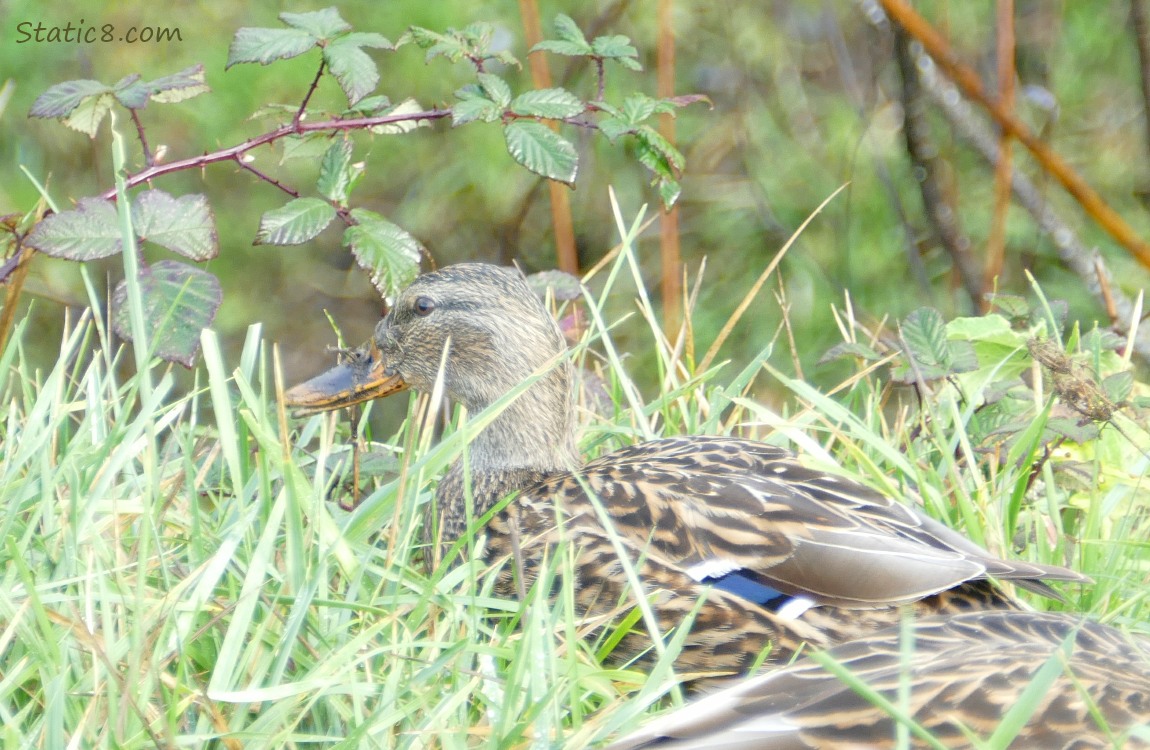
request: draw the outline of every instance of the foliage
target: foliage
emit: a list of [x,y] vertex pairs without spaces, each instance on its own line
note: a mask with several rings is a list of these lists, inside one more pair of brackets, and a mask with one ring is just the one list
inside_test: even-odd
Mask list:
[[[136,748],[183,745],[258,748],[311,744],[335,747],[589,747],[635,726],[647,714],[674,706],[674,633],[650,676],[599,664],[613,639],[586,642],[564,571],[572,559],[559,554],[523,603],[492,596],[493,577],[464,539],[460,566],[429,565],[417,531],[436,478],[462,451],[471,426],[487,415],[455,416],[438,438],[439,421],[417,397],[385,441],[361,434],[370,421],[312,417],[290,430],[275,401],[271,359],[253,330],[238,361],[226,364],[214,334],[205,335],[200,388],[178,395],[170,371],[144,353],[133,376],[118,378],[125,354],[99,319],[86,314],[67,332],[54,368],[38,374],[23,356],[32,331],[22,322],[0,358],[0,412],[7,448],[0,457],[0,525],[8,542],[0,550],[0,631],[9,634],[0,653],[0,710],[10,739],[38,745]],[[652,435],[691,432],[752,435],[801,451],[808,464],[853,475],[911,502],[1007,556],[1070,565],[1096,579],[1093,585],[1065,588],[1066,602],[1033,599],[1034,606],[1063,608],[1149,633],[1145,483],[1147,434],[1138,410],[1124,406],[1078,444],[1048,426],[1063,397],[1056,392],[1010,406],[1017,423],[997,439],[987,417],[1000,381],[1037,391],[1046,380],[1020,380],[1037,366],[1027,340],[1059,340],[1042,299],[1013,318],[1000,313],[925,326],[917,337],[866,330],[844,312],[844,338],[900,369],[916,358],[928,365],[958,340],[976,351],[977,367],[906,385],[889,380],[869,357],[832,399],[769,365],[774,346],[760,334],[760,356],[732,371],[720,365],[700,373],[656,326],[649,333],[664,381],[650,395],[631,377],[603,310],[608,298],[634,295],[645,320],[656,321],[647,292],[626,285],[640,274],[633,246],[638,220],[617,259],[586,281],[600,291],[583,297],[590,324],[573,355],[582,368],[583,450],[591,455]],[[1057,348],[1099,382],[1129,367],[1108,339],[1070,333]],[[748,398],[766,374],[795,394],[783,413]],[[363,441],[384,473],[356,472],[353,451]],[[571,297],[569,281],[544,276],[559,298]],[[934,320],[920,312],[898,327]]]
[[[509,154],[521,166],[543,177],[572,185],[576,178],[579,158],[573,143],[544,123],[561,123],[603,133],[613,141],[626,134],[636,138],[638,162],[651,171],[663,201],[670,207],[679,195],[678,175],[684,167],[683,155],[645,121],[701,99],[693,96],[655,100],[634,92],[618,107],[604,101],[605,61],[617,62],[629,70],[641,70],[635,48],[622,36],[597,37],[589,43],[569,16],[560,15],[555,24],[560,39],[542,43],[534,49],[584,59],[596,67],[597,91],[587,100],[561,87],[514,92],[494,67],[520,64],[509,51],[492,49],[493,26],[480,22],[441,33],[413,25],[394,45],[379,33],[354,31],[334,7],[312,12],[279,14],[285,28],[240,28],[228,51],[227,67],[248,63],[271,64],[318,50],[320,59],[314,80],[295,110],[269,105],[258,114],[291,120],[240,144],[197,157],[162,163],[151,150],[138,112],[150,102],[177,103],[208,92],[201,64],[149,82],[134,74],[110,86],[86,79],[55,84],[35,101],[31,116],[56,119],[94,139],[115,104],[126,108],[136,128],[146,167],[124,180],[128,189],[171,173],[228,160],[292,197],[285,205],[263,213],[254,244],[299,245],[314,239],[338,218],[345,225],[343,242],[383,296],[391,296],[415,275],[423,248],[411,234],[378,213],[352,205],[351,196],[369,165],[354,161],[356,130],[385,135],[405,133],[449,117],[454,127],[479,122],[500,124]],[[216,277],[176,261],[162,261],[151,268],[141,260],[140,280],[149,316],[166,318],[165,328],[152,343],[161,358],[191,364],[198,349],[199,332],[213,321],[223,297]],[[114,189],[101,196],[81,199],[74,209],[24,218],[24,228],[6,235],[8,247],[25,246],[58,258],[85,262],[121,252]],[[130,209],[138,240],[149,240],[196,262],[215,258],[220,249],[207,195],[197,194],[174,198],[157,188],[138,193]],[[425,110],[409,97],[395,104],[385,95],[372,95],[380,80],[377,64],[365,49],[393,52],[408,43],[425,49],[428,63],[438,58],[470,64],[476,81],[456,90],[457,103],[450,108]],[[304,194],[248,164],[253,148],[282,143],[285,158],[312,158],[320,163],[314,196]],[[347,99],[347,109],[332,114],[308,106],[323,76],[333,76]],[[117,331],[129,338],[121,308],[126,296],[124,280],[111,296]],[[184,304],[175,304],[187,285]]]

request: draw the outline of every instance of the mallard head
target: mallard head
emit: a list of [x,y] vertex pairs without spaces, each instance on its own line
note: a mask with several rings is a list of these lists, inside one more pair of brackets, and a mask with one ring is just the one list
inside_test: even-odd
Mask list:
[[570,366],[562,357],[566,345],[559,327],[518,270],[468,262],[423,275],[398,294],[390,312],[376,326],[371,344],[332,370],[286,392],[285,403],[306,413],[329,410],[385,396],[408,387],[430,393],[440,381],[446,395],[475,414],[491,405],[529,378],[544,373],[542,378],[508,406],[482,434],[473,453],[497,466],[559,468],[573,459],[572,412],[568,370]]

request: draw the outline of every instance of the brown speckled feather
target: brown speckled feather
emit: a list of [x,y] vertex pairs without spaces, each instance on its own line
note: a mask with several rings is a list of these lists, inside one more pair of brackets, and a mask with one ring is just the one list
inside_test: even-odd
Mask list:
[[[787,659],[804,642],[824,647],[895,623],[904,604],[920,615],[1017,606],[990,578],[1009,579],[1043,593],[1052,593],[1044,580],[1083,580],[1082,576],[1061,568],[1003,561],[913,509],[848,479],[806,469],[789,452],[757,442],[727,437],[666,438],[628,447],[581,465],[575,449],[570,364],[561,356],[566,345],[556,324],[517,272],[481,264],[462,264],[421,276],[399,295],[390,314],[376,328],[372,352],[355,360],[348,375],[350,395],[315,394],[343,378],[326,375],[287,393],[288,403],[312,409],[331,408],[391,392],[379,383],[394,381],[430,393],[440,382],[447,395],[476,415],[534,376],[540,379],[504,408],[468,445],[469,482],[464,481],[462,460],[453,466],[437,488],[436,516],[424,528],[449,544],[466,532],[469,485],[473,517],[480,516],[513,491],[519,495],[486,526],[487,557],[494,562],[513,559],[523,568],[519,586],[510,566],[502,574],[501,591],[510,596],[522,589],[550,548],[565,542],[576,552],[577,599],[586,615],[606,615],[633,606],[637,596],[652,596],[662,635],[680,625],[704,598],[677,665],[688,673],[732,674],[747,670],[767,648],[773,661]],[[587,492],[597,498],[647,591],[631,592],[617,549]],[[612,657],[628,661],[650,648],[649,636],[634,632],[622,640]]]
[[[986,611],[925,619],[916,624],[909,665],[904,664],[898,627],[831,649],[829,656],[897,706],[900,685],[909,686],[908,710],[913,719],[950,750],[975,747],[962,728],[988,739],[1043,665],[1067,642],[1071,655],[1009,746],[1013,750],[1087,750],[1097,748],[1150,749],[1150,643],[1130,639],[1115,629],[1062,614],[1015,611]],[[642,729],[610,746],[609,750],[659,748],[665,750],[883,750],[896,748],[894,722],[886,713],[809,658],[781,671],[741,682],[651,721]],[[928,747],[922,739],[915,738],[911,747]],[[1141,726],[1141,738],[1130,733]]]

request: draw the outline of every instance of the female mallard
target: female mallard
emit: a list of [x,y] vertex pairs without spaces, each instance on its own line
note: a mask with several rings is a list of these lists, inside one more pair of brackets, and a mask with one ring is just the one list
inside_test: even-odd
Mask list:
[[[704,596],[676,665],[692,673],[738,673],[750,668],[768,646],[772,662],[787,659],[802,642],[823,647],[897,622],[901,605],[910,605],[917,615],[1015,606],[1011,598],[987,579],[1009,579],[1033,591],[1052,594],[1045,580],[1082,581],[1083,576],[1061,568],[1000,560],[952,530],[860,484],[802,467],[789,452],[758,442],[726,437],[674,437],[637,444],[582,465],[576,453],[569,367],[559,327],[517,271],[483,264],[461,264],[423,275],[398,295],[392,310],[376,327],[370,351],[286,393],[286,404],[311,412],[337,408],[409,388],[430,392],[440,378],[446,394],[476,415],[536,374],[542,376],[505,407],[471,442],[466,463],[457,460],[437,486],[436,514],[424,528],[429,540],[451,543],[466,532],[468,509],[477,519],[513,492],[519,494],[487,523],[487,557],[492,560],[516,559],[522,585],[551,547],[564,539],[576,549],[576,589],[580,607],[588,614],[607,614],[635,600],[616,549],[617,543],[652,594],[660,631],[665,635],[687,619]],[[649,650],[649,638],[631,631],[614,653],[628,659]],[[613,541],[587,492],[597,497],[617,532]],[[513,595],[514,572],[505,569],[499,588]]]
[[[1062,614],[992,610],[929,618],[915,624],[908,650],[897,626],[829,650],[830,659],[895,707],[900,707],[926,734],[911,734],[912,744],[901,747],[961,749],[988,746],[1025,750],[1150,749],[1150,643],[1131,640],[1115,629]],[[610,746],[607,750],[636,750],[640,748],[728,750],[882,750],[897,747],[895,723],[890,714],[809,657],[785,669],[738,683],[652,720],[646,727]],[[1004,719],[1017,705],[1018,734],[1002,737]],[[998,732],[998,743],[977,746],[970,734],[986,739]],[[1022,696],[1034,682],[1038,695]],[[1049,662],[1052,674],[1038,673]]]

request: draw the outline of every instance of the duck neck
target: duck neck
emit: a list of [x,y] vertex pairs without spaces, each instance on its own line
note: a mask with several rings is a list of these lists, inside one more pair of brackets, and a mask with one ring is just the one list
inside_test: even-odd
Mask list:
[[550,475],[573,468],[579,464],[575,443],[574,407],[570,396],[568,365],[560,365],[513,401],[470,441],[465,454],[460,456],[440,483],[437,492],[438,511],[446,540],[456,538],[465,530],[469,504],[471,517],[478,518],[510,493],[540,481]]

